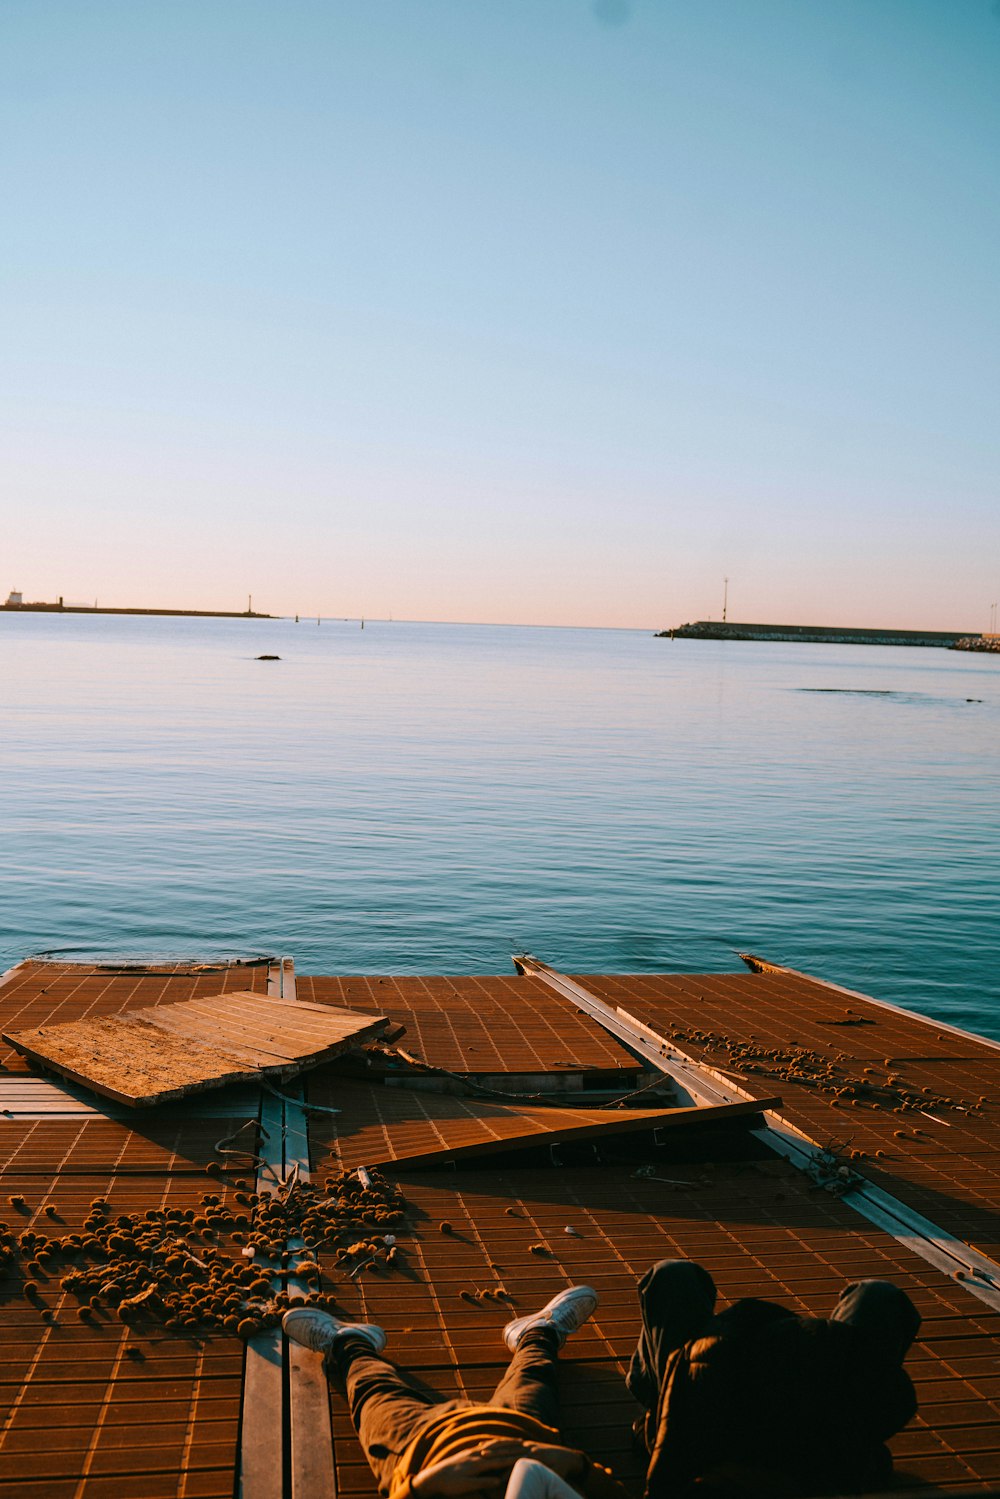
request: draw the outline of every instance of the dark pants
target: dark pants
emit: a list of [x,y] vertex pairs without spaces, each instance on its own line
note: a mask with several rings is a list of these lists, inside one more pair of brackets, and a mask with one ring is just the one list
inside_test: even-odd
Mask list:
[[[367,1344],[347,1336],[335,1342],[330,1362],[345,1384],[352,1420],[368,1460],[383,1492],[388,1490],[389,1480],[402,1452],[425,1423],[477,1403],[462,1399],[447,1399],[370,1351]],[[549,1427],[558,1428],[556,1381],[558,1339],[546,1328],[535,1328],[524,1334],[504,1375],[487,1404],[528,1414]]]
[[[707,1333],[714,1314],[717,1292],[711,1276],[702,1266],[687,1260],[659,1261],[641,1283],[655,1299],[655,1329],[643,1325],[638,1347],[632,1359],[627,1381],[630,1390],[647,1410],[655,1410],[659,1387],[652,1370],[663,1365],[664,1355]],[[920,1317],[908,1295],[889,1281],[864,1280],[844,1286],[829,1320],[845,1322],[865,1330],[894,1363],[901,1364],[919,1329]]]

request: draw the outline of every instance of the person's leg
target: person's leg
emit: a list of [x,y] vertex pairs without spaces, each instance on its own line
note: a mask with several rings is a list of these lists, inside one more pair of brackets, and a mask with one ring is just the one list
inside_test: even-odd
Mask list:
[[281,1324],[288,1339],[322,1356],[326,1371],[343,1385],[347,1394],[352,1420],[380,1488],[386,1492],[397,1461],[420,1425],[450,1406],[467,1406],[467,1401],[449,1401],[412,1376],[404,1373],[381,1357],[386,1345],[386,1335],[379,1326],[368,1323],[348,1323],[316,1308],[298,1307],[286,1312]]
[[340,1379],[346,1391],[352,1421],[373,1471],[384,1491],[399,1458],[422,1421],[439,1405],[445,1403],[444,1398],[373,1353],[368,1343],[346,1336],[336,1340],[327,1356],[327,1369]]
[[600,1299],[591,1287],[579,1285],[570,1287],[554,1296],[539,1311],[511,1320],[504,1329],[504,1341],[512,1356],[512,1361],[489,1403],[531,1415],[544,1424],[559,1429],[556,1390],[556,1357],[567,1337],[579,1330],[594,1312]]
[[490,1404],[530,1415],[544,1424],[558,1429],[558,1407],[556,1385],[557,1358],[560,1342],[557,1331],[546,1326],[526,1329],[518,1342],[509,1366],[490,1400]]
[[636,1349],[632,1357],[625,1382],[631,1393],[647,1411],[655,1409],[665,1362],[671,1352],[705,1332],[714,1312],[717,1292],[711,1276],[701,1265],[685,1260],[663,1260],[654,1265],[639,1282],[639,1297],[642,1325]]
[[846,1322],[866,1331],[893,1361],[901,1364],[919,1329],[921,1318],[909,1296],[892,1282],[871,1279],[849,1284],[841,1293],[830,1319]]

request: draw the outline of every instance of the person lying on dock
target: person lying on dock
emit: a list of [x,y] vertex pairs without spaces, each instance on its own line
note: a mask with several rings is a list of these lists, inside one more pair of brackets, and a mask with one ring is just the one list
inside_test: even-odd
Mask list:
[[511,1479],[511,1493],[525,1499],[555,1499],[565,1488],[588,1499],[624,1499],[624,1491],[606,1468],[592,1462],[582,1451],[564,1446],[558,1429],[557,1354],[568,1336],[580,1328],[596,1308],[598,1297],[591,1288],[577,1285],[559,1294],[537,1313],[508,1322],[502,1335],[513,1360],[487,1404],[441,1397],[381,1357],[387,1341],[384,1331],[371,1323],[344,1323],[327,1313],[309,1308],[294,1308],[283,1317],[283,1330],[291,1340],[323,1354],[327,1371],[346,1389],[352,1420],[382,1493],[392,1499],[447,1499],[451,1496],[503,1496]]
[[627,1385],[646,1413],[640,1424],[650,1456],[645,1499],[686,1499],[697,1496],[785,1499],[875,1491],[889,1484],[893,1461],[884,1443],[911,1419],[917,1406],[913,1385],[901,1366],[921,1322],[910,1297],[889,1281],[865,1280],[844,1288],[829,1319],[800,1316],[777,1304],[748,1297],[715,1314],[716,1288],[707,1270],[691,1261],[659,1261],[639,1282],[642,1330],[627,1376]]

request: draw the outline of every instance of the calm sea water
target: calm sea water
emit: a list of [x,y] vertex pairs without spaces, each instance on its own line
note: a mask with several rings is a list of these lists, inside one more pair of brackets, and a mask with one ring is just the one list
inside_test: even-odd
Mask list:
[[1000,660],[932,650],[665,641],[637,632],[371,623],[195,620],[0,615],[3,733],[0,953],[7,964],[44,949],[74,956],[291,952],[301,972],[507,973],[511,951],[525,949],[569,971],[732,971],[739,948],[999,1036]]

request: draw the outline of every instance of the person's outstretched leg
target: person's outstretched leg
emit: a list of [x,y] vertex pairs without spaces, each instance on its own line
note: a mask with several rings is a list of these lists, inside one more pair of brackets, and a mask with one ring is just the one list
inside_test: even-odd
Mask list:
[[642,1324],[637,1347],[632,1357],[626,1379],[627,1388],[647,1411],[655,1410],[666,1358],[671,1352],[705,1332],[714,1312],[717,1292],[712,1276],[696,1262],[684,1260],[663,1260],[652,1266],[640,1280],[638,1290]]
[[545,1425],[558,1429],[558,1403],[556,1385],[559,1342],[554,1330],[536,1327],[525,1332],[517,1344],[512,1361],[488,1403],[530,1415]]
[[425,1387],[354,1339],[346,1338],[335,1343],[329,1362],[344,1384],[352,1421],[372,1470],[385,1491],[399,1459],[422,1422],[445,1401],[443,1397]]
[[558,1407],[556,1385],[557,1354],[566,1339],[591,1316],[597,1305],[597,1295],[590,1287],[579,1286],[560,1293],[538,1312],[512,1321],[504,1330],[504,1340],[514,1356],[489,1403],[524,1413],[558,1430]]
[[870,1279],[848,1285],[841,1292],[830,1320],[843,1321],[866,1331],[892,1361],[901,1364],[919,1330],[921,1318],[909,1296],[890,1281]]
[[337,1377],[346,1391],[352,1422],[380,1488],[385,1492],[399,1458],[422,1421],[445,1399],[381,1357],[386,1341],[384,1332],[372,1324],[347,1324],[319,1310],[304,1308],[291,1310],[283,1320],[283,1328],[289,1338],[322,1354],[327,1372]]

